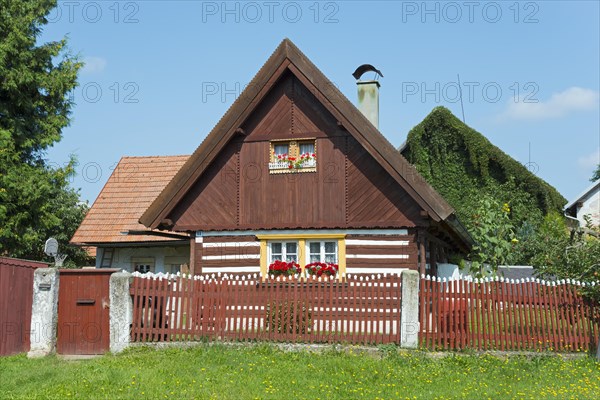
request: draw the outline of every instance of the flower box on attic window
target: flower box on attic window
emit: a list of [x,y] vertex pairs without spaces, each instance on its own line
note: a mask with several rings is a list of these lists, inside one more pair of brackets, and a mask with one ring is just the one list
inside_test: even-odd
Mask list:
[[313,138],[293,140],[275,140],[270,142],[270,153],[269,172],[273,174],[280,173],[316,172],[317,161],[316,146],[316,140]]

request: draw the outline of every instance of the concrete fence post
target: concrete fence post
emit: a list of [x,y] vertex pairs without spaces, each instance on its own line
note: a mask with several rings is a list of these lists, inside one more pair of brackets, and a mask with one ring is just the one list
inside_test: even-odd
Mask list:
[[59,270],[55,268],[39,268],[34,271],[33,290],[33,295],[30,336],[30,350],[27,357],[33,358],[46,356],[55,352],[57,330],[59,283]]
[[110,352],[117,353],[122,351],[128,347],[130,342],[130,327],[132,322],[133,308],[132,300],[130,294],[130,288],[131,274],[127,272],[116,272],[111,275],[109,283],[110,309]]
[[417,271],[409,270],[401,271],[401,285],[402,289],[401,310],[401,339],[400,346],[404,348],[416,349],[418,346],[419,322],[418,314],[419,296],[419,276]]

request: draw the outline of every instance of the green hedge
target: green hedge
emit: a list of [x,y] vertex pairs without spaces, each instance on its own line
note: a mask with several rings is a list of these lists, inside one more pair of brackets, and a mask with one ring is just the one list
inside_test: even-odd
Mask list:
[[460,220],[469,230],[473,227],[471,221],[477,202],[482,196],[490,195],[504,203],[509,203],[511,210],[511,218],[517,229],[525,229],[529,226],[538,224],[549,211],[561,211],[567,201],[556,189],[532,173],[523,165],[513,159],[491,143],[485,136],[466,125],[444,107],[437,107],[418,125],[409,132],[406,144],[402,153],[434,188],[454,207]]

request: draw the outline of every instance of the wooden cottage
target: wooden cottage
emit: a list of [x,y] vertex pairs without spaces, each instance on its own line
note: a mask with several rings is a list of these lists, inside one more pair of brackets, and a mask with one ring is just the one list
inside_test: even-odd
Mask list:
[[295,260],[302,266],[314,261],[333,261],[339,264],[341,274],[397,272],[401,269],[415,269],[434,274],[436,262],[447,262],[450,254],[468,252],[472,242],[450,205],[427,183],[378,130],[290,40],[285,39],[205,139],[138,219],[153,234],[164,233],[188,236],[190,268],[194,274],[220,272],[267,272],[268,265],[276,259]]

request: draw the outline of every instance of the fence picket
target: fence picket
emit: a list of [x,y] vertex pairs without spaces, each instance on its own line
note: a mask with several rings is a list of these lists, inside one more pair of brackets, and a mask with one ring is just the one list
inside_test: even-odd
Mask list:
[[351,315],[349,323],[351,338],[350,342],[353,344],[357,344],[360,343],[359,330],[359,317],[360,313],[359,308],[361,304],[359,300],[360,292],[360,283],[358,274],[352,276],[348,276],[349,287],[352,287],[351,294],[351,298],[349,306],[349,315]]
[[[551,343],[551,348],[559,350],[565,349],[569,347],[569,339],[561,330],[561,321],[566,319],[565,309],[560,304],[564,304],[564,300],[557,297],[555,286],[551,286],[551,282],[547,282],[545,286],[545,290],[548,294],[548,300],[547,305],[548,309],[546,313],[550,328],[549,336],[547,342]],[[556,309],[556,313],[552,311]],[[562,341],[563,345],[560,345]]]
[[497,309],[498,310],[497,303],[498,305],[498,279],[494,279],[490,282],[489,305],[489,311],[490,315],[489,319],[490,329],[490,346],[494,349],[498,349],[498,342],[499,333],[498,326],[499,322]]
[[573,286],[571,294],[572,298],[572,302],[575,313],[575,321],[574,323],[577,334],[577,341],[576,350],[580,350],[585,348],[584,342],[583,323],[584,319],[582,306],[581,302],[583,298],[577,294],[578,289]]
[[569,330],[565,330],[564,339],[565,347],[570,347],[570,350],[577,350],[580,348],[579,333],[577,326],[578,317],[575,303],[576,293],[577,289],[575,285],[571,285],[567,286],[559,286],[559,289],[565,289],[561,290],[563,302],[562,308],[564,311],[564,318],[562,326],[566,328],[567,325],[573,327]]
[[462,343],[461,348],[463,349],[468,347],[469,345],[468,331],[469,327],[468,323],[469,315],[469,309],[470,305],[468,295],[469,297],[469,289],[468,282],[462,279],[461,280],[461,288],[463,309],[462,313],[462,327],[461,331],[462,337]]
[[531,343],[532,329],[533,323],[531,319],[530,309],[531,311],[530,302],[530,297],[531,299],[529,288],[529,279],[522,279],[520,284],[522,291],[522,308],[523,318],[525,322],[523,343],[526,350],[531,350]]
[[571,316],[572,325],[573,343],[572,350],[579,350],[581,347],[580,333],[579,326],[580,317],[578,312],[578,308],[576,302],[577,294],[576,296],[577,287],[572,287],[568,288],[563,286],[564,291],[568,299],[566,308]]
[[525,325],[523,321],[523,314],[522,310],[520,306],[521,298],[521,284],[520,286],[518,278],[516,282],[511,282],[513,290],[513,304],[515,319],[515,341],[518,346],[518,350],[523,350],[523,326]]
[[130,292],[133,297],[133,308],[132,319],[131,340],[138,341],[139,335],[139,328],[141,325],[141,319],[138,310],[142,311],[141,310],[139,290],[139,278],[134,277],[130,290]]

